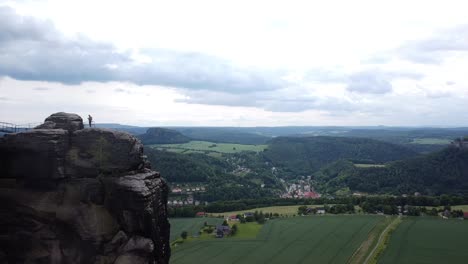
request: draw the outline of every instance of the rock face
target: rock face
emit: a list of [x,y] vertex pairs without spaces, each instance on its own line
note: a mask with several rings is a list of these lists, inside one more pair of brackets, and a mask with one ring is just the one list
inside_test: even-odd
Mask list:
[[167,217],[167,201],[168,187],[158,173],[150,169],[144,156],[142,144],[134,137],[126,133],[94,128],[90,129],[83,129],[82,118],[74,114],[58,113],[46,118],[46,123],[33,130],[20,133],[7,135],[0,139],[0,224],[0,263],[168,263],[170,255],[169,238],[170,228]]

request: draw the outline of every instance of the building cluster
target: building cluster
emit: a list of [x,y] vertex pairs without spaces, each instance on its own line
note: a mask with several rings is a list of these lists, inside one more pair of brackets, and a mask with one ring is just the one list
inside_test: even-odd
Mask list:
[[[169,206],[178,206],[193,205],[197,206],[201,204],[202,204],[202,202],[198,200],[194,200],[193,196],[191,195],[188,196],[184,198],[169,198],[168,203]],[[203,203],[206,205],[209,203],[205,202]]]
[[194,198],[194,194],[206,192],[206,188],[203,186],[180,185],[179,185],[175,186],[171,188],[171,193],[169,194],[168,203],[169,206],[173,206],[198,205],[204,204],[207,205],[207,202],[203,202],[199,200],[195,200]]
[[314,190],[310,183],[310,177],[309,177],[305,180],[300,180],[294,183],[290,184],[286,184],[287,188],[286,192],[281,195],[282,198],[303,198],[316,199],[321,197],[321,195]]
[[249,168],[238,165],[237,165],[235,169],[232,172],[233,174],[238,175],[243,175],[247,174],[251,172],[251,169]]
[[204,186],[192,186],[188,185],[182,186],[177,185],[177,186],[172,188],[171,190],[171,194],[176,194],[174,195],[183,194],[189,194],[205,192],[206,190]]

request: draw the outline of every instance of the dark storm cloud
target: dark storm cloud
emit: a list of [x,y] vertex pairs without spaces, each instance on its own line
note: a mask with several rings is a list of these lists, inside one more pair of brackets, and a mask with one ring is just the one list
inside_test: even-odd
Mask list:
[[198,53],[179,52],[166,50],[146,50],[144,55],[152,60],[148,63],[136,63],[128,52],[118,52],[115,47],[109,44],[95,42],[84,37],[66,38],[57,31],[51,23],[32,18],[19,16],[9,7],[0,7],[0,76],[4,75],[21,80],[32,80],[49,81],[73,84],[89,81],[105,82],[110,81],[124,81],[144,85],[163,85],[181,88],[200,90],[214,90],[238,93],[253,90],[274,90],[280,88],[284,83],[273,73],[267,73],[255,70],[235,67],[228,61],[215,57]]

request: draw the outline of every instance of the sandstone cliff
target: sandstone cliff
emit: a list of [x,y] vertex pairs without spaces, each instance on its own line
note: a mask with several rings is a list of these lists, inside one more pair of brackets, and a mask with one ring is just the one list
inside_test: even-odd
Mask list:
[[170,228],[167,217],[167,200],[168,188],[165,182],[156,171],[152,171],[143,154],[143,147],[139,140],[129,134],[110,130],[91,128],[83,128],[82,118],[75,114],[57,113],[47,118],[44,124],[32,130],[20,133],[7,135],[0,139],[0,263],[136,263],[168,263],[170,255],[169,238]]

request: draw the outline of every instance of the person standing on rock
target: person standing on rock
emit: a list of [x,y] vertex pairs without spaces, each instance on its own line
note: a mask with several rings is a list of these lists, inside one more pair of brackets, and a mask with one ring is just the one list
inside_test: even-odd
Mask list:
[[92,119],[93,119],[91,115],[88,115],[89,126],[91,129],[92,125]]

